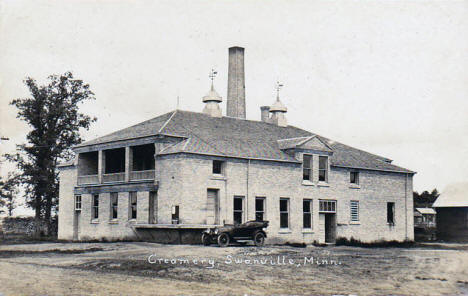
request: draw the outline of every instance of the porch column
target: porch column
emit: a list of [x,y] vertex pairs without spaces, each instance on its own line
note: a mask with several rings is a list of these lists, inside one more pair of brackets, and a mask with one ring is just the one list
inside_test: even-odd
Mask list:
[[99,150],[98,153],[98,181],[99,183],[103,183],[103,175],[105,172],[105,153],[103,150]]
[[130,146],[126,146],[128,147],[125,147],[125,182],[129,182],[130,180],[130,174],[133,169],[133,152],[131,147]]

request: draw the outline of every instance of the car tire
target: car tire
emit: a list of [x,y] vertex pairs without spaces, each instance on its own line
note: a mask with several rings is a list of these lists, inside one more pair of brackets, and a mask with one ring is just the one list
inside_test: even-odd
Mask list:
[[209,234],[205,233],[203,233],[201,238],[202,242],[203,245],[207,246],[211,244],[211,238]]
[[229,245],[230,239],[228,234],[226,233],[220,233],[217,240],[219,246],[222,247],[227,247]]
[[255,232],[254,239],[253,237],[255,245],[259,247],[264,245],[265,238],[265,234],[262,232],[257,232],[256,234]]

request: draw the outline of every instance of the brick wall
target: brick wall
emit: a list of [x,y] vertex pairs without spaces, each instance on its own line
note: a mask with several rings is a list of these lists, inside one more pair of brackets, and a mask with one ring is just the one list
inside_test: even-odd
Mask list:
[[[337,200],[337,237],[354,238],[366,242],[381,240],[413,240],[412,176],[403,174],[361,170],[359,178],[360,184],[359,188],[350,188],[348,169],[332,167],[329,173],[329,183],[322,186],[317,185],[318,176],[314,175],[313,182],[303,185],[301,164],[225,159],[224,177],[212,176],[212,157],[186,154],[159,156],[156,161],[156,180],[160,181],[156,200],[157,210],[155,214],[157,223],[170,224],[172,206],[179,205],[180,224],[207,224],[207,189],[218,189],[220,207],[219,222],[233,223],[233,196],[244,196],[244,221],[255,219],[255,196],[266,197],[266,219],[271,221],[267,231],[269,243],[294,242],[324,242],[325,237],[324,226],[325,220],[323,214],[318,213],[320,199]],[[61,183],[60,192],[59,239],[73,239],[73,221],[79,224],[79,239],[101,238],[118,239],[136,237],[130,226],[133,221],[128,221],[128,192],[119,192],[119,217],[117,223],[109,222],[110,214],[110,198],[108,193],[100,194],[100,205],[99,222],[91,223],[91,194],[82,194],[82,208],[78,222],[73,207],[73,188],[76,183],[76,169],[64,168],[60,172]],[[279,200],[283,197],[291,199],[289,215],[290,226],[288,231],[280,230],[279,219]],[[138,192],[138,223],[148,223],[149,192]],[[312,230],[303,231],[302,199],[312,199]],[[350,200],[358,200],[360,204],[360,222],[354,224],[350,223]],[[395,202],[395,226],[388,225],[386,219],[387,202]],[[314,157],[313,167],[318,168],[318,158]]]
[[73,165],[68,167],[61,167],[59,174],[60,183],[59,192],[59,206],[58,229],[58,239],[70,240],[73,239],[74,215],[74,196],[73,192],[77,182],[77,170]]
[[[330,172],[328,186],[302,186],[302,170],[300,165],[259,161],[233,160],[226,161],[224,179],[213,177],[211,171],[213,158],[193,155],[175,156],[166,159],[167,163],[164,167],[169,169],[172,163],[176,164],[167,176],[161,178],[158,197],[159,207],[159,218],[161,223],[170,223],[172,205],[179,205],[181,223],[206,224],[206,192],[208,188],[219,189],[220,222],[233,223],[233,197],[237,195],[245,197],[245,221],[255,219],[255,196],[266,196],[266,217],[270,222],[268,236],[279,242],[291,241],[301,242],[324,241],[324,221],[318,213],[319,199],[330,199],[337,200],[337,237],[355,238],[364,241],[413,239],[412,178],[402,174],[371,171],[360,171],[360,188],[350,188],[349,179],[349,170],[333,167]],[[281,233],[279,225],[279,200],[282,196],[290,199],[290,232]],[[313,225],[312,232],[302,230],[302,202],[305,198],[313,200]],[[360,224],[350,224],[350,200],[360,200]],[[395,202],[395,226],[389,226],[386,219],[387,202]],[[405,203],[405,185],[406,187],[406,206]]]

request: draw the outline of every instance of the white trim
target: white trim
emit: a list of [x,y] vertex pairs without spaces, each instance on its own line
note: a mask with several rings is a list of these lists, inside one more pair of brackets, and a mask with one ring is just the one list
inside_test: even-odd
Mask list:
[[161,133],[162,131],[172,119],[177,112],[178,111],[177,109],[173,111],[173,113],[163,125],[162,125],[157,134]]
[[301,184],[301,185],[306,186],[316,186],[316,184],[309,180],[303,180]]

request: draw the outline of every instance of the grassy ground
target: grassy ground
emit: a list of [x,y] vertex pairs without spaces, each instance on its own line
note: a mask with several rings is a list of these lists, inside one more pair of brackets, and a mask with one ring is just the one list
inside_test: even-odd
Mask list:
[[344,294],[377,295],[399,294],[408,295],[439,295],[468,294],[468,245],[458,244],[426,244],[408,248],[365,248],[342,246],[296,248],[289,246],[244,247],[236,246],[226,248],[183,245],[165,245],[141,242],[129,243],[44,243],[37,243],[0,245],[0,295],[173,295],[188,294],[192,295],[235,294],[267,295],[276,294]]

